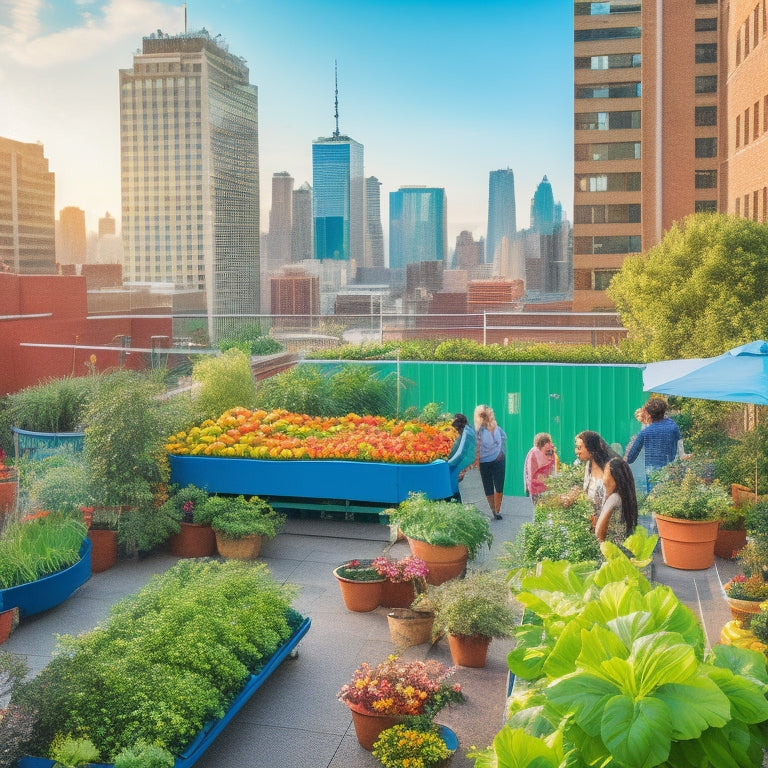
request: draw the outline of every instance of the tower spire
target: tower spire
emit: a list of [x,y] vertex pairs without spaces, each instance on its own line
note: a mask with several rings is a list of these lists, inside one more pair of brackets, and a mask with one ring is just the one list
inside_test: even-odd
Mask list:
[[334,64],[335,90],[335,130],[333,134],[334,137],[338,137],[340,135],[339,130],[339,122],[338,99],[338,87],[337,66],[337,62],[335,59]]

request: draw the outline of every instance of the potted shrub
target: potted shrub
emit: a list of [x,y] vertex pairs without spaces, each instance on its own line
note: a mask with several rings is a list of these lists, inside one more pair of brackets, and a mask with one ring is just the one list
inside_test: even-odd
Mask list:
[[169,545],[171,553],[179,557],[204,557],[214,555],[216,551],[216,542],[215,535],[211,526],[211,521],[205,510],[205,503],[210,495],[202,489],[190,484],[183,488],[174,487],[170,496],[163,506],[166,513],[174,515],[179,519],[180,530],[169,538]]
[[380,604],[382,593],[382,588],[385,578],[373,564],[373,560],[365,560],[353,559],[335,568],[333,574],[338,581],[343,600],[347,610],[358,612],[368,612],[376,609]]
[[[729,495],[717,481],[708,483],[691,471],[686,470],[680,480],[662,478],[645,498],[644,505],[655,515],[665,563],[671,567],[689,570],[702,570],[714,564],[714,549],[719,522],[732,505]],[[671,467],[670,473],[680,470]]]
[[749,576],[739,575],[735,576],[723,586],[733,618],[740,621],[743,628],[748,628],[752,619],[760,610],[760,605],[763,601],[768,600],[768,584],[759,573]]
[[277,512],[265,501],[259,497],[253,496],[246,499],[243,495],[233,496],[211,495],[203,504],[202,514],[204,519],[209,519],[215,534],[218,552],[223,557],[242,559],[252,559],[257,557],[260,552],[263,538],[273,538],[284,525],[285,515]]
[[447,634],[453,662],[459,666],[480,667],[485,666],[488,647],[493,638],[509,637],[514,633],[515,615],[508,586],[502,572],[471,571],[462,579],[453,579],[430,591],[430,596],[434,605],[435,615],[433,635]]
[[747,543],[747,536],[745,524],[745,509],[737,504],[728,508],[720,519],[715,543],[714,554],[720,558],[731,560],[737,557],[738,553]]
[[430,500],[423,494],[412,494],[397,507],[388,511],[390,521],[399,528],[408,540],[412,554],[426,562],[429,572],[427,579],[429,584],[436,585],[461,574],[465,570],[467,561],[476,557],[481,546],[493,543],[488,520],[475,506],[452,501]]
[[412,765],[422,768],[434,768],[445,764],[459,746],[454,733],[445,727],[430,723],[399,724],[386,729],[380,733],[373,747],[372,753],[385,768],[407,768]]
[[393,655],[373,668],[365,662],[354,672],[351,681],[340,689],[336,697],[350,709],[359,743],[370,752],[377,738],[382,731],[397,724],[408,716],[426,716],[429,720],[446,705],[464,700],[460,686],[449,683],[452,671],[436,660],[408,661]]
[[429,572],[427,564],[419,558],[411,555],[397,560],[392,560],[384,556],[377,557],[373,561],[373,566],[385,579],[382,589],[380,604],[388,608],[408,608],[414,600],[417,591],[423,591],[426,585],[426,578]]
[[91,559],[91,568],[93,573],[98,573],[108,570],[117,563],[118,555],[118,548],[121,513],[120,508],[88,507],[83,509],[83,513],[90,521],[88,532],[88,537],[92,544]]

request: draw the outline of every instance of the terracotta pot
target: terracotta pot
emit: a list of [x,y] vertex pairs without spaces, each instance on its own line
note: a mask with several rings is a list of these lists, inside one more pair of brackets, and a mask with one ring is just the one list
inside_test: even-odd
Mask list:
[[345,702],[350,710],[355,731],[358,741],[364,749],[371,751],[375,742],[382,731],[402,722],[402,718],[393,716],[373,714],[362,708],[349,702]]
[[742,628],[750,628],[752,618],[760,612],[760,608],[761,600],[746,600],[728,597],[727,599],[732,618],[740,621]]
[[14,473],[6,479],[0,479],[0,515],[9,514],[14,510],[17,498],[18,484],[17,476]]
[[168,541],[171,553],[180,558],[196,558],[214,556],[217,551],[217,541],[213,530],[210,525],[204,525],[187,522],[181,522],[181,527],[179,533],[171,536]]
[[461,666],[476,668],[485,667],[488,649],[491,641],[490,637],[479,635],[475,635],[469,636],[448,634],[449,647],[454,664]]
[[92,506],[87,507],[82,505],[80,508],[82,516],[83,522],[87,529],[90,529],[93,519],[95,508]]
[[437,585],[461,575],[465,571],[468,558],[468,549],[462,545],[448,547],[433,545],[423,541],[407,537],[411,553],[426,562],[429,572],[426,578],[428,584]]
[[744,529],[738,530],[732,530],[718,529],[714,550],[714,554],[721,558],[731,560],[735,558],[739,550],[743,548],[746,544],[746,532]]
[[385,579],[370,581],[357,581],[345,578],[338,574],[338,567],[332,572],[339,584],[343,600],[347,610],[355,612],[369,612],[376,609],[380,605],[383,585]]
[[434,613],[414,611],[409,608],[396,608],[388,613],[387,618],[392,642],[400,649],[404,649],[408,647],[430,642],[432,638],[432,629],[434,621]]
[[731,483],[731,493],[734,506],[739,507],[755,502],[757,499],[757,495],[754,490],[743,485],[735,483]]
[[118,555],[118,535],[116,530],[95,529],[91,528],[87,533],[92,545],[91,558],[91,571],[94,573],[102,572],[112,567],[116,564]]
[[0,612],[0,644],[4,643],[10,636],[11,631],[13,627],[14,613],[14,609],[8,609],[8,610]]
[[673,568],[688,570],[701,570],[711,567],[714,563],[714,547],[720,521],[694,521],[674,518],[658,514],[655,516],[661,543],[662,553],[665,564]]
[[393,582],[386,580],[381,586],[381,590],[380,605],[389,608],[409,608],[415,597],[415,588],[412,580],[404,582]]
[[226,558],[247,560],[257,558],[260,552],[263,538],[261,535],[255,534],[237,539],[229,538],[216,530],[215,535],[216,547],[220,556]]

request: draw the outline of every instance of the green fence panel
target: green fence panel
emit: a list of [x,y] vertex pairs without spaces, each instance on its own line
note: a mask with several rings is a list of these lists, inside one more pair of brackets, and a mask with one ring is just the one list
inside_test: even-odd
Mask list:
[[642,387],[642,365],[595,365],[573,364],[382,361],[374,362],[306,362],[330,372],[348,364],[373,366],[381,375],[398,374],[404,386],[400,401],[401,412],[412,405],[419,408],[430,402],[442,403],[447,412],[463,412],[471,420],[477,404],[489,404],[494,410],[498,422],[508,436],[505,494],[524,495],[522,468],[525,456],[537,432],[550,432],[562,461],[571,463],[574,459],[574,436],[587,428],[598,432],[621,452],[640,427],[633,414],[648,398]]

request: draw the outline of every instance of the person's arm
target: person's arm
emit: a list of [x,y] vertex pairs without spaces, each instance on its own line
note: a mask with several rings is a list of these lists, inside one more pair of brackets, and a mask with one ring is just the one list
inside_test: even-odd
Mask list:
[[458,443],[446,461],[450,466],[454,466],[460,464],[466,441],[467,432],[465,428],[462,432]]
[[687,453],[689,454],[685,453],[684,446],[682,437],[677,442],[677,458],[682,460],[686,460],[691,458],[693,454]]
[[639,454],[644,444],[644,430],[641,430],[633,441],[627,453],[626,458],[626,462],[632,464]]
[[595,526],[595,534],[598,541],[602,543],[606,539],[611,517],[617,505],[617,502],[613,493],[604,503]]

